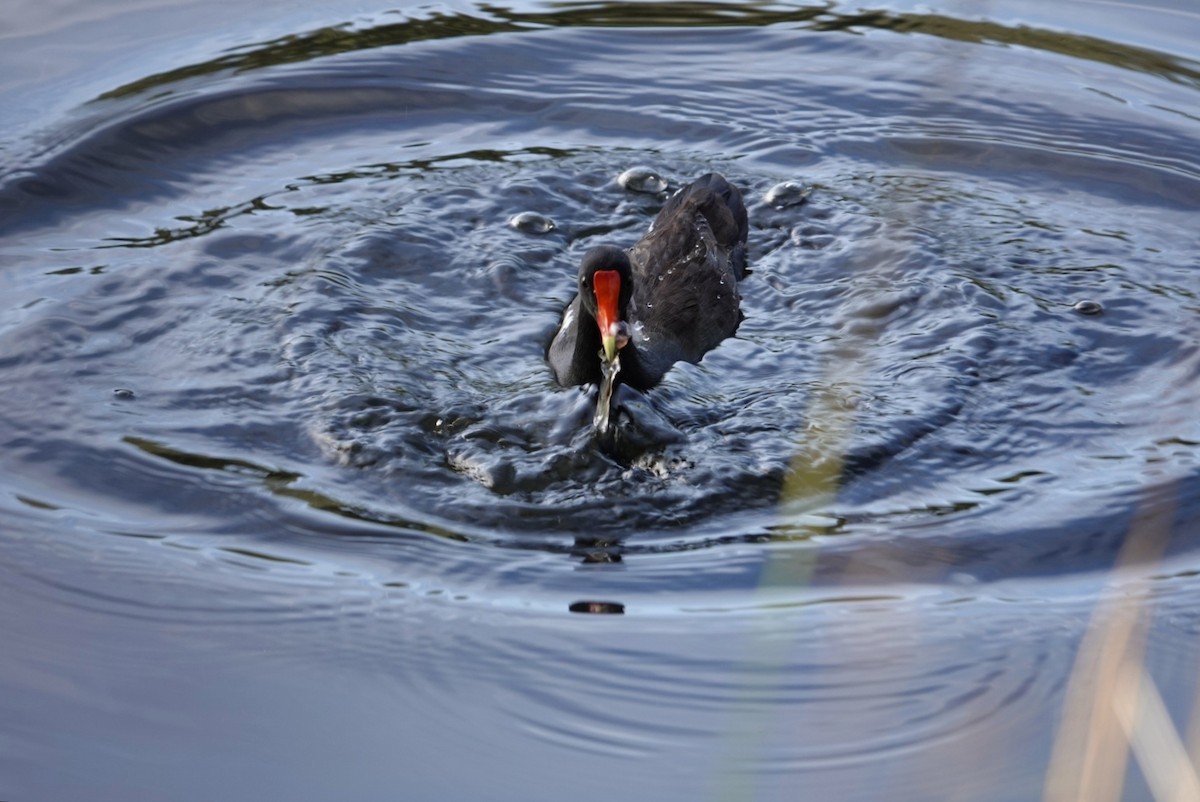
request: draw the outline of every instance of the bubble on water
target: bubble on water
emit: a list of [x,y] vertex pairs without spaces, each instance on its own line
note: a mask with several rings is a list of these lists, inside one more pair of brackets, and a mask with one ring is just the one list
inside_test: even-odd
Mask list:
[[1102,306],[1098,301],[1084,299],[1077,302],[1073,305],[1073,310],[1082,315],[1092,316],[1099,315],[1103,310]]
[[769,189],[764,196],[764,203],[777,209],[802,204],[809,195],[809,189],[797,182],[791,181],[785,181],[776,184]]
[[625,170],[617,179],[619,185],[626,190],[650,194],[655,194],[665,191],[668,186],[668,181],[655,171],[649,168],[639,166]]
[[509,226],[523,233],[540,235],[549,233],[557,227],[553,220],[536,212],[525,211],[515,215],[508,222]]

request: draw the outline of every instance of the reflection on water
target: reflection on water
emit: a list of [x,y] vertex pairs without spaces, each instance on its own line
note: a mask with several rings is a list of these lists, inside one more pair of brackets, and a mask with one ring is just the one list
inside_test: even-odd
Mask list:
[[[1200,188],[1195,62],[1167,51],[1009,19],[796,5],[644,3],[449,7],[324,22],[147,62],[135,81],[109,81],[69,116],[50,112],[0,149],[0,365],[4,532],[0,592],[7,657],[0,665],[0,797],[153,796],[379,796],[379,789],[458,798],[793,798],[798,787],[837,798],[1150,799],[1193,788],[1185,732],[1196,688],[1197,388],[1196,206]],[[622,388],[615,456],[591,437],[596,388],[558,389],[542,357],[585,250],[600,241],[635,242],[673,188],[713,168],[727,174],[751,201],[750,266],[738,335],[645,394]],[[216,770],[198,781],[178,756],[198,754]],[[455,771],[448,754],[472,754],[471,778]]]

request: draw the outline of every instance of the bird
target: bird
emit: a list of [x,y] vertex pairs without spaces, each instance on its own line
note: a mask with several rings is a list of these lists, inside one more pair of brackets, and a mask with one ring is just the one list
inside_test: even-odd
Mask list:
[[613,383],[624,384],[644,392],[656,386],[677,361],[698,363],[707,352],[735,333],[743,319],[739,282],[746,274],[747,213],[740,190],[716,172],[706,174],[682,187],[668,199],[644,236],[627,250],[612,244],[598,244],[585,252],[579,264],[576,295],[564,308],[561,321],[547,349],[547,359],[557,384],[566,387],[592,383],[602,383],[601,404],[606,403],[604,388]]

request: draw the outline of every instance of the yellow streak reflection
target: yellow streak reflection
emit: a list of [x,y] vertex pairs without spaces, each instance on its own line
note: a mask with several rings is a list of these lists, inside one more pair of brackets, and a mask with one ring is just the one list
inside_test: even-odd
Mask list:
[[1192,715],[1192,756],[1173,723],[1155,683],[1145,668],[1146,639],[1152,607],[1145,578],[1122,584],[1137,566],[1144,577],[1147,566],[1159,560],[1167,543],[1175,510],[1172,504],[1163,509],[1145,510],[1135,518],[1113,571],[1109,591],[1099,603],[1078,652],[1068,688],[1061,723],[1045,781],[1043,802],[1105,802],[1122,798],[1129,756],[1134,755],[1156,802],[1200,802],[1200,782],[1195,755],[1200,721],[1200,695]]

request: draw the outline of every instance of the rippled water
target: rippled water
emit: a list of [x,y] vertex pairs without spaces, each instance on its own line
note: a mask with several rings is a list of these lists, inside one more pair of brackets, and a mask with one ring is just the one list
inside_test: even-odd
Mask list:
[[[1137,612],[1125,664],[1144,667],[1177,730],[1194,721],[1200,515],[1200,380],[1198,64],[1189,53],[1200,25],[1186,5],[1130,10],[1097,1],[1037,9],[1017,2],[871,12],[789,4],[596,4],[448,5],[365,15],[352,8],[232,10],[222,19],[189,4],[50,20],[27,8],[9,42],[0,150],[1,539],[0,798],[366,797],[740,799],[841,798],[1059,799],[1059,784],[1143,799],[1162,781],[1133,727],[1129,772],[1077,780],[1072,755],[1100,748],[1070,733],[1093,687],[1120,695],[1098,659]],[[646,394],[623,390],[619,453],[601,451],[590,435],[594,388],[558,389],[543,358],[584,249],[604,240],[632,244],[674,187],[716,169],[742,188],[750,206],[750,266],[738,335]],[[69,56],[31,68],[53,42],[65,53],[104,53],[105,70]]]

